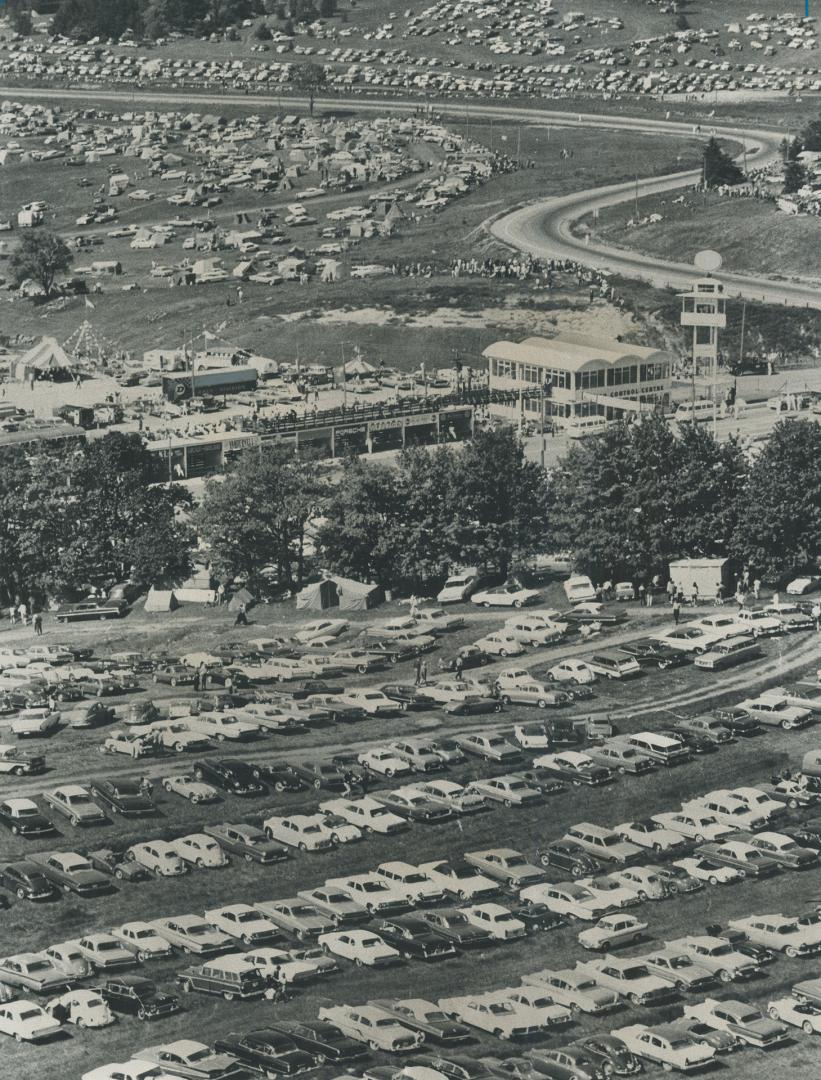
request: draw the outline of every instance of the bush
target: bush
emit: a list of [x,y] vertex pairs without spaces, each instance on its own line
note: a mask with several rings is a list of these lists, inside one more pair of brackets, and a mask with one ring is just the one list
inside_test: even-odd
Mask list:
[[255,27],[254,36],[258,41],[270,41],[273,37],[271,30],[265,22],[262,22]]

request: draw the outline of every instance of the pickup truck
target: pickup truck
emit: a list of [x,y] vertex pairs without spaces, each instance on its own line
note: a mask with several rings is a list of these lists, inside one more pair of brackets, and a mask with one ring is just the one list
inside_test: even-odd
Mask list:
[[239,855],[247,862],[254,862],[265,864],[282,861],[290,857],[285,847],[270,840],[261,829],[254,826],[241,824],[221,824],[205,826],[203,830],[206,834],[214,838],[223,850]]
[[72,825],[100,824],[107,821],[105,813],[92,798],[88,790],[78,785],[65,785],[50,791],[44,792],[42,797],[53,809],[67,818]]
[[29,854],[29,861],[36,864],[45,877],[65,892],[73,892],[80,896],[86,896],[111,891],[112,887],[110,878],[102,872],[95,870],[87,858],[72,852],[45,852]]

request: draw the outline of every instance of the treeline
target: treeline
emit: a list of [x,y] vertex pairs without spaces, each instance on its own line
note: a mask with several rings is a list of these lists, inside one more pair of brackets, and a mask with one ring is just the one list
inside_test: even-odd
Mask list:
[[234,25],[265,10],[264,0],[115,0],[62,0],[52,23],[53,32],[81,40],[88,40],[95,37],[119,39],[127,30],[138,36],[154,38],[166,35],[172,31],[213,31]]
[[517,436],[509,427],[480,433],[462,448],[408,449],[391,465],[351,457],[332,481],[325,466],[272,447],[238,457],[225,477],[209,481],[198,505],[180,485],[156,485],[152,457],[136,435],[110,434],[68,453],[62,448],[31,455],[16,447],[0,453],[0,591],[5,597],[60,595],[129,578],[144,586],[177,583],[189,574],[193,556],[209,558],[213,574],[222,581],[241,581],[263,594],[273,586],[297,588],[320,567],[404,593],[430,593],[456,565],[477,565],[502,576],[529,567],[540,553],[570,552],[576,568],[597,580],[648,581],[680,557],[727,557],[772,584],[814,566],[821,550],[821,425],[802,420],[782,420],[751,464],[734,438],[718,444],[706,425],[688,425],[675,434],[663,418],[653,415],[638,423],[617,425],[573,445],[555,468],[547,472],[525,457]]

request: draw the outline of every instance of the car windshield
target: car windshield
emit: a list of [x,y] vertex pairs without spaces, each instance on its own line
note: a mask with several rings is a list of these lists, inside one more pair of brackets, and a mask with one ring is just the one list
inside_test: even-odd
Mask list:
[[621,973],[623,978],[627,980],[638,980],[646,977],[648,973],[646,968],[640,964],[629,968],[624,968]]
[[211,1051],[206,1047],[188,1053],[185,1059],[189,1062],[195,1062],[205,1060],[211,1056]]
[[49,961],[43,960],[29,961],[26,966],[26,970],[30,973],[46,970],[50,970],[52,966]]
[[19,808],[13,812],[15,817],[26,817],[37,816],[39,812],[35,807],[30,808],[25,807]]
[[38,1018],[41,1014],[40,1009],[35,1008],[21,1010],[18,1014],[18,1019],[23,1020]]

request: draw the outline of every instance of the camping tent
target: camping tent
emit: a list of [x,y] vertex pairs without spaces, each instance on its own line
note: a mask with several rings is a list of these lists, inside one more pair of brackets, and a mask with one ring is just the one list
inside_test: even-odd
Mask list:
[[242,604],[245,604],[246,609],[251,607],[256,602],[254,597],[246,588],[240,588],[232,597],[228,606],[229,611],[233,612],[237,611]]
[[151,587],[147,595],[144,606],[145,612],[158,612],[175,610],[178,605],[173,591],[169,590],[158,590],[153,587]]
[[385,598],[381,586],[362,583],[352,579],[335,576],[305,586],[297,596],[297,609],[323,610],[335,606],[348,610],[367,610],[382,604]]

